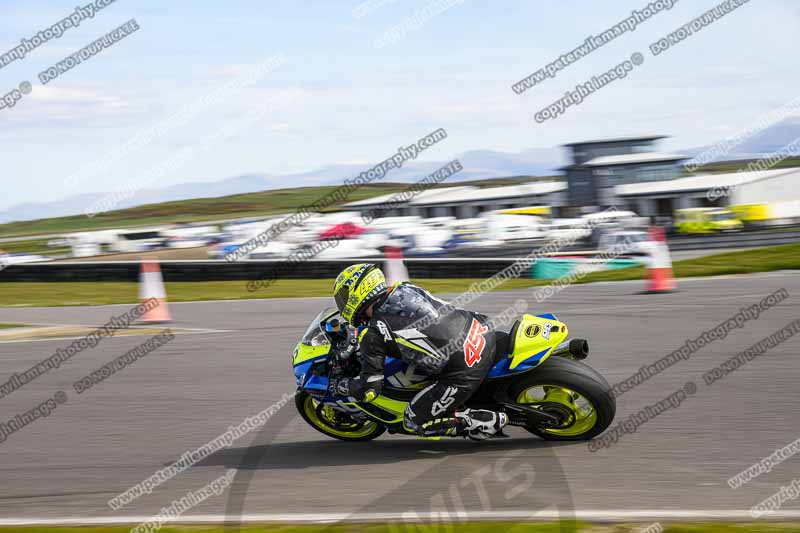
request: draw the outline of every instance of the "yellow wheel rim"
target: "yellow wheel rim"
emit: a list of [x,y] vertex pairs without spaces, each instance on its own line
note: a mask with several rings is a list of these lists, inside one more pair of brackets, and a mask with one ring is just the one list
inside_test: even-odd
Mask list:
[[593,404],[579,393],[560,386],[550,385],[537,385],[521,391],[516,400],[518,404],[549,402],[553,402],[563,405],[572,413],[573,420],[567,427],[559,428],[547,428],[542,430],[550,434],[564,436],[578,436],[588,432],[594,427],[597,421],[597,412]]
[[326,406],[322,409],[323,416],[321,418],[317,413],[317,407],[320,403],[309,396],[304,403],[304,412],[313,425],[325,433],[335,436],[346,438],[358,438],[368,436],[378,428],[378,423],[370,421],[357,429],[351,431],[338,429],[333,426],[333,409]]

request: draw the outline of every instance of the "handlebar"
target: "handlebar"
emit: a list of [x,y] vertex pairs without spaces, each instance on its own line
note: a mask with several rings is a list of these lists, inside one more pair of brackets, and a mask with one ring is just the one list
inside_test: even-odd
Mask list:
[[349,374],[348,369],[352,356],[358,349],[357,331],[344,322],[335,319],[321,325],[331,343],[331,355],[329,369],[329,377],[334,376],[336,377]]

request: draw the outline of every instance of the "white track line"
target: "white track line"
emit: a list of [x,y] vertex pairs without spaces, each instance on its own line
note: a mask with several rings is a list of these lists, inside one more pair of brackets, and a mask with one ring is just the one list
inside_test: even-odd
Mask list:
[[[216,333],[225,333],[236,332],[239,330],[223,330],[192,328],[185,328],[177,327],[171,331],[173,334],[180,335],[205,334]],[[29,343],[55,341],[78,340],[86,337],[86,335],[81,336],[65,337],[58,337],[34,339],[6,340],[0,340],[0,344],[21,343]],[[111,338],[121,339],[152,334],[150,331],[142,331],[141,333],[129,334],[112,337]],[[154,330],[158,329],[162,330],[171,329],[168,324],[164,324],[161,328],[152,326],[149,328]],[[143,329],[143,327],[131,329]]]
[[[488,511],[460,512],[452,517],[452,522],[495,520],[546,521],[574,519],[587,521],[616,522],[663,520],[684,521],[691,520],[754,521],[748,510],[588,510],[573,512],[544,510],[540,512],[522,511]],[[188,515],[169,522],[186,524],[219,523],[230,521],[246,523],[313,523],[409,521],[407,512],[397,513],[356,513],[252,514],[246,514],[234,519],[225,515]],[[33,517],[0,519],[0,526],[39,525],[43,526],[78,525],[110,525],[139,524],[153,517],[148,515],[132,516],[104,517],[37,518]],[[777,511],[767,516],[765,520],[800,520],[800,511]],[[419,522],[442,522],[444,518],[441,513],[423,513],[415,513]]]
[[[289,301],[322,299],[334,301],[332,296],[315,296],[310,297],[288,297],[266,298],[237,298],[210,300],[176,301],[168,301],[168,305],[207,304],[246,302],[268,302],[287,300]],[[4,309],[64,309],[75,308],[86,309],[112,307],[132,307],[137,305],[135,301],[129,303],[107,304],[93,304],[85,305],[77,303],[70,305],[47,306],[24,304],[0,305],[0,312]]]

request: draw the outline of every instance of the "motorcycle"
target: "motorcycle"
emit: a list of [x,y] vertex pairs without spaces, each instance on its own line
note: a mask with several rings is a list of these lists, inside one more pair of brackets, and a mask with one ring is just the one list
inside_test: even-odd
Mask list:
[[[568,328],[552,314],[526,315],[514,323],[508,332],[496,331],[496,353],[493,367],[479,388],[463,407],[506,412],[511,426],[518,426],[544,439],[556,441],[589,440],[603,432],[615,418],[616,404],[610,386],[600,374],[582,362],[589,354],[588,340],[580,339],[567,340]],[[292,363],[298,388],[295,403],[301,417],[314,429],[328,436],[345,441],[369,441],[387,431],[391,434],[414,434],[402,427],[405,408],[416,394],[434,381],[430,376],[416,373],[413,365],[392,357],[386,357],[382,394],[368,403],[330,395],[328,388],[329,379],[357,376],[361,368],[356,353],[358,346],[358,331],[341,319],[336,308],[322,310],[314,319],[293,352]]]

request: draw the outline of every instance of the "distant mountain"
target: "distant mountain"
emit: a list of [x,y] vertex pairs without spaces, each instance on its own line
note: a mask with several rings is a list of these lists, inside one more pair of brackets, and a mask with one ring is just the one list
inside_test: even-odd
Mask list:
[[[483,173],[482,177],[489,178],[515,175],[548,176],[559,173],[555,170],[564,164],[566,160],[560,148],[551,149],[531,149],[518,154],[484,150],[478,150],[467,152],[459,158],[466,171],[478,173]],[[461,176],[459,180],[465,180]]]
[[[717,159],[717,161],[732,160],[758,159],[783,150],[800,138],[800,118],[790,117],[771,126],[751,137],[746,139],[741,143],[733,148],[729,153]],[[713,147],[714,143],[706,146],[682,150],[681,153],[694,157]],[[800,150],[789,151],[800,156]],[[726,139],[720,139],[716,142],[720,142]]]
[[800,119],[791,118],[778,123],[771,127],[766,129],[753,137],[742,143],[736,150],[737,154],[740,158],[747,157],[757,158],[780,151],[800,138]]

